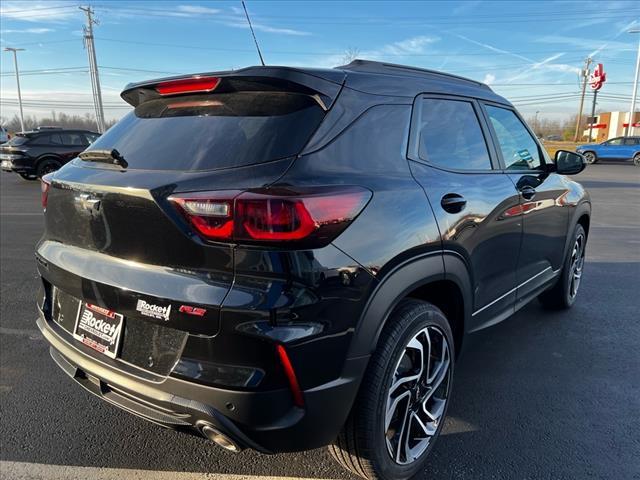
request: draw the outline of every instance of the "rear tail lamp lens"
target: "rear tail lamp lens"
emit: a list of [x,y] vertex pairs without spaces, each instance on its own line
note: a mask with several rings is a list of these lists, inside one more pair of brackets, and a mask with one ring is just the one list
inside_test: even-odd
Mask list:
[[155,90],[161,95],[173,95],[186,93],[207,92],[214,91],[220,82],[220,77],[194,77],[185,79],[173,80],[160,83],[155,86]]
[[323,187],[292,190],[288,189],[266,189],[242,193],[237,191],[219,192],[202,192],[194,194],[179,194],[169,198],[204,238],[211,240],[234,241],[254,243],[271,242],[303,242],[309,245],[318,246],[327,244],[343,231],[363,209],[371,197],[371,191],[358,187]]
[[54,173],[49,173],[41,178],[41,202],[43,210],[46,211],[48,200],[48,196],[51,184],[51,179]]

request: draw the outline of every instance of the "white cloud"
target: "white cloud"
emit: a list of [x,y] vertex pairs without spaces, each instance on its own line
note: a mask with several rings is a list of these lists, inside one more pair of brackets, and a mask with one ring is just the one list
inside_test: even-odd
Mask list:
[[27,28],[25,29],[11,29],[3,30],[3,33],[16,33],[37,34],[42,34],[51,32],[55,31],[54,29],[46,28]]
[[484,78],[482,82],[488,85],[489,85],[495,82],[496,78],[495,74],[487,73]]
[[[312,34],[310,32],[287,28],[274,27],[260,23],[256,23],[252,21],[252,25],[254,30],[268,33],[272,33],[296,36],[305,36]],[[224,24],[230,27],[248,29],[249,27],[245,20],[239,19],[229,22],[227,22]]]
[[401,56],[404,54],[417,54],[425,52],[425,47],[441,40],[437,37],[417,36],[383,46],[378,52]]
[[0,3],[0,15],[4,20],[8,19],[19,20],[37,23],[47,23],[64,21],[73,18],[78,18],[81,13],[78,9],[77,4],[70,4],[65,2],[49,1],[33,1],[29,2],[11,1],[4,1]]
[[179,5],[177,8],[178,11],[183,13],[200,15],[204,14],[205,15],[213,15],[217,14],[221,11],[218,9],[195,5]]

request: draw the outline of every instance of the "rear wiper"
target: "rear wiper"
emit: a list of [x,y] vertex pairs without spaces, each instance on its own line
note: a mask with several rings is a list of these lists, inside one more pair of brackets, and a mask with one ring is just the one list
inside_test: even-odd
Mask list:
[[128,163],[120,153],[116,149],[108,150],[102,150],[96,149],[92,150],[85,151],[79,154],[79,158],[85,161],[101,162],[108,163],[120,166],[123,168],[128,168]]

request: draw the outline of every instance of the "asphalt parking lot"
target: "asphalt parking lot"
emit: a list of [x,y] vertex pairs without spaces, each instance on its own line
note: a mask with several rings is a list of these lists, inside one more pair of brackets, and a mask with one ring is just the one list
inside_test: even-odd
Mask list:
[[[430,479],[640,479],[640,228],[640,169],[630,164],[593,165],[577,177],[592,194],[593,212],[585,274],[576,306],[569,312],[547,313],[535,302],[506,322],[472,336],[457,366],[449,417],[423,476]],[[36,330],[34,297],[38,282],[33,254],[42,226],[38,182],[27,182],[12,174],[1,173],[0,178],[1,295],[0,326],[0,476],[4,478],[69,479],[73,478],[166,479],[287,477],[333,479],[351,479],[331,459],[324,449],[295,454],[266,456],[251,452],[232,455],[202,439],[161,429],[99,401],[74,384],[52,361],[45,343]]]

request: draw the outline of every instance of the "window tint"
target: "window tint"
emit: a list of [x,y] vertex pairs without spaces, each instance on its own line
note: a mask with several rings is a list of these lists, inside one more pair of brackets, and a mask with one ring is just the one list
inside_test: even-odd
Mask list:
[[627,138],[624,140],[624,144],[627,145],[636,145],[638,144],[638,140],[633,138]]
[[615,138],[605,142],[608,145],[615,146],[622,145],[622,138]]
[[29,143],[32,145],[47,145],[51,144],[51,140],[49,135],[38,135]]
[[512,110],[491,106],[486,106],[488,115],[496,133],[505,164],[506,168],[512,170],[533,169],[537,169],[542,166],[542,162],[537,144],[524,125]]
[[14,137],[9,140],[6,144],[8,146],[17,146],[25,144],[31,140],[30,137],[29,137],[22,135],[15,135]]
[[83,146],[87,144],[83,135],[79,133],[63,133],[61,135],[62,143],[67,146]]
[[130,169],[188,170],[207,170],[261,163],[298,154],[324,117],[324,111],[312,97],[298,93],[252,91],[160,98],[142,103],[93,143],[89,149],[116,149],[127,161]]
[[83,135],[86,137],[86,143],[88,144],[92,144],[100,135],[97,134],[87,133]]
[[473,106],[470,102],[444,99],[423,99],[419,131],[419,157],[433,164],[447,168],[468,170],[491,169],[491,164],[486,142]]
[[58,146],[61,145],[63,145],[63,143],[61,135],[56,133],[57,134],[51,134],[50,137],[50,144]]

